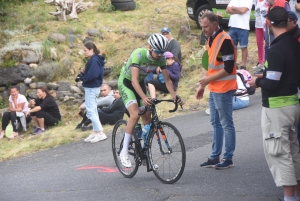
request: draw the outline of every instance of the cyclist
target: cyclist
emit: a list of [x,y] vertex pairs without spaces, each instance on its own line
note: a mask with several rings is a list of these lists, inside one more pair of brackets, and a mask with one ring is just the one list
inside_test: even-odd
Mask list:
[[[146,94],[146,88],[144,79],[145,77],[159,66],[161,69],[165,80],[166,86],[168,90],[176,102],[176,95],[173,86],[172,81],[170,80],[166,66],[166,60],[164,56],[164,53],[168,46],[168,41],[166,37],[160,34],[152,34],[148,39],[149,49],[145,48],[138,48],[132,52],[130,57],[125,65],[122,67],[119,79],[118,80],[118,86],[121,96],[126,107],[130,114],[130,117],[126,128],[122,151],[121,150],[120,156],[121,162],[123,166],[127,167],[131,167],[131,162],[128,156],[128,150],[129,144],[131,140],[131,136],[134,130],[134,127],[137,122],[139,118],[139,107],[144,105],[145,106],[151,105],[151,99],[148,98]],[[146,125],[150,124],[151,117],[149,112],[147,112],[142,116],[143,124]],[[180,98],[177,102],[181,103]]]

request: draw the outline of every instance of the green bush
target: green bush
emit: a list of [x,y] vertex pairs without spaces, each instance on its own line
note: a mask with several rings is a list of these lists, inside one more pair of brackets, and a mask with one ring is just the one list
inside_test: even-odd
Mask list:
[[115,7],[111,4],[111,0],[100,0],[100,4],[98,10],[98,11],[102,12],[100,11],[105,12],[111,12],[115,10]]
[[44,40],[42,44],[43,48],[43,58],[46,59],[51,59],[51,47],[53,47],[53,42],[50,41],[46,39],[45,42]]
[[5,8],[11,5],[19,4],[27,2],[32,2],[35,0],[0,0],[0,9],[3,8]]

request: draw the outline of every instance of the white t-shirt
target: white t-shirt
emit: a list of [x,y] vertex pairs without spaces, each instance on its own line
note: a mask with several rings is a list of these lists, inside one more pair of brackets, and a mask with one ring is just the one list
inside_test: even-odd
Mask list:
[[[25,96],[21,94],[18,94],[17,101],[16,99],[17,104],[24,103],[25,103],[22,111],[23,112],[25,113],[31,109],[29,108],[28,107],[28,102]],[[13,100],[12,99],[10,94],[9,98],[9,102],[13,103],[12,104],[12,106],[15,110],[16,106],[14,104]]]
[[258,28],[265,28],[266,20],[266,19],[265,15],[267,14],[269,5],[267,1],[268,0],[256,0],[255,5],[255,27]]
[[253,3],[253,0],[231,0],[229,4],[227,5],[230,7],[247,7],[248,9],[248,11],[243,14],[236,14],[230,15],[229,23],[228,26],[231,27],[243,29],[248,30],[250,30],[249,21],[250,23],[250,16]]
[[290,0],[289,4],[290,4],[291,11],[292,11],[297,15],[298,19],[298,26],[300,26],[300,12],[296,10],[295,6],[297,2],[297,0]]

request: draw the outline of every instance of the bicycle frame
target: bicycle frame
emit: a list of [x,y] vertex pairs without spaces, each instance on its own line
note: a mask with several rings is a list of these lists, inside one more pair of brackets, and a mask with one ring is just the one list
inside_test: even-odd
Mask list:
[[[155,105],[163,101],[172,102],[174,101],[172,100],[158,100],[154,99],[152,105],[147,107],[146,111],[141,114],[145,114],[147,111],[151,113],[151,125],[149,133],[143,147],[142,147],[141,143],[141,139],[138,139],[135,133],[134,131],[134,133],[136,141],[132,141],[131,143],[135,143],[137,152],[139,152],[134,155],[138,157],[135,159],[137,163],[138,161],[139,166],[142,165],[142,161],[145,160],[147,165],[147,172],[153,171],[152,170],[152,168],[149,163],[149,158],[147,152],[149,144],[149,135],[153,132],[155,132],[155,137],[157,141],[161,151],[162,155],[168,154],[172,154],[172,149],[169,145],[167,138],[160,124],[161,122],[158,117]],[[161,134],[161,136],[163,139],[168,149],[166,153],[163,149],[161,145],[161,139],[158,130],[160,130]],[[170,110],[170,112],[176,111],[177,109],[177,104],[174,105],[176,106],[174,110]]]

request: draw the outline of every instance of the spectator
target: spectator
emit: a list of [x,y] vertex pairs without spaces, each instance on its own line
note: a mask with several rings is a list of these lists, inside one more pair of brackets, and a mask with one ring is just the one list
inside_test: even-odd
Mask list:
[[97,109],[97,101],[96,97],[99,95],[99,91],[101,84],[102,86],[104,71],[104,57],[100,55],[99,56],[100,52],[94,43],[89,41],[84,44],[83,50],[86,57],[89,58],[88,62],[86,63],[84,75],[79,79],[83,81],[82,85],[83,85],[85,92],[85,101],[86,115],[92,122],[93,128],[93,132],[84,140],[85,142],[89,141],[93,143],[96,142],[107,139],[107,136],[103,133],[103,128],[99,119]]
[[237,48],[239,42],[241,48],[242,56],[241,68],[242,68],[246,69],[246,65],[248,54],[248,48],[247,50],[248,42],[249,31],[250,27],[249,24],[251,11],[253,3],[253,0],[231,0],[226,9],[226,12],[231,15],[230,16],[229,22],[228,26],[230,27],[229,34],[232,39],[234,42],[235,48]]
[[257,64],[253,69],[258,72],[264,68],[264,33],[266,18],[265,16],[267,13],[269,5],[267,1],[268,0],[256,0],[255,3],[255,29],[256,41],[258,49],[258,62]]
[[[21,118],[25,117],[25,113],[29,110],[27,100],[25,96],[21,94],[19,94],[19,90],[18,87],[14,86],[10,88],[9,105],[9,112],[5,112],[3,115],[2,120],[2,130],[0,135],[0,139],[2,139],[3,138],[5,134],[5,130],[10,120],[13,128],[13,132],[11,137],[8,138],[13,138],[17,136],[18,136],[18,128],[19,122]],[[31,120],[31,116],[27,117],[25,121],[22,121],[23,130],[26,131],[26,123],[29,123]]]
[[176,40],[172,37],[171,30],[167,27],[165,27],[161,29],[161,34],[165,36],[168,40],[168,46],[166,50],[166,51],[171,52],[174,56],[175,57],[179,60],[179,63],[183,62],[182,61],[182,55],[180,45],[177,40]]
[[[111,105],[114,100],[113,92],[108,84],[102,84],[100,88],[100,92],[101,96],[97,98],[97,108],[100,108]],[[79,113],[82,117],[86,116],[83,111],[86,107],[84,102],[79,108]],[[75,129],[79,129],[84,125],[81,123],[79,123],[76,127]]]
[[36,135],[45,132],[45,125],[48,126],[52,126],[58,123],[61,119],[59,108],[53,97],[50,95],[46,87],[42,86],[37,88],[37,94],[38,98],[30,100],[29,104],[30,110],[26,112],[26,116],[27,118],[29,114],[32,118],[35,126],[33,131],[32,134]]
[[298,23],[298,18],[296,14],[292,11],[288,11],[287,10],[288,14],[287,31],[292,34],[292,36],[298,40],[299,43],[300,41],[300,31],[299,27],[297,23]]
[[[181,75],[181,66],[179,62],[175,56],[170,52],[165,52],[164,55],[166,59],[168,73],[171,80],[173,84],[174,90],[176,91],[178,87],[179,80]],[[160,71],[158,74],[158,78],[160,79],[155,80],[151,80],[147,82],[148,87],[151,98],[156,98],[156,90],[158,90],[164,93],[169,93],[163,78],[163,76]]]
[[[300,17],[300,3],[297,2],[297,0],[290,0],[289,2],[291,11],[293,11],[296,15],[298,20]],[[300,27],[300,21],[297,22],[299,27]]]
[[[288,16],[287,31],[288,31],[292,34],[293,38],[297,39],[299,43],[300,41],[300,31],[299,27],[297,23],[298,19],[297,15],[292,11],[286,11],[288,12]],[[298,136],[299,146],[300,144],[300,121],[299,119],[298,128]],[[298,88],[298,94],[299,94],[300,90],[300,85]],[[298,95],[299,101],[300,103],[300,96]],[[300,150],[299,151],[300,153]]]
[[[266,26],[264,38],[265,40],[265,61],[267,60],[269,48],[270,45],[274,39],[274,36],[270,31],[268,26]],[[288,1],[284,0],[267,0],[269,4],[268,12],[273,8],[277,6],[285,8],[288,12],[290,10],[290,6]],[[257,71],[253,74],[260,74],[262,73],[262,69],[261,71]]]
[[300,71],[299,67],[300,59],[300,48],[299,44],[295,38],[291,37],[287,30],[288,12],[282,7],[274,7],[267,15],[267,25],[270,31],[274,34],[275,38],[272,43],[267,60],[268,66],[264,71],[262,79],[254,77],[250,82],[250,85],[260,87],[262,92],[262,117],[261,121],[264,150],[266,159],[274,180],[277,186],[283,186],[285,201],[298,201],[300,198],[300,161],[299,146],[297,138],[297,127],[299,120],[299,116],[300,112],[297,94],[297,88],[299,85],[299,79]]
[[[102,125],[108,124],[112,125],[116,123],[118,120],[123,119],[124,114],[126,110],[126,109],[121,97],[120,98],[119,90],[116,88],[117,89],[113,90],[114,96],[115,99],[111,105],[107,107],[103,107],[102,109],[98,108],[98,111],[99,119]],[[88,126],[91,122],[89,119],[88,120],[85,114],[81,123],[84,126],[80,129],[84,131],[92,129],[92,127]]]
[[249,105],[249,96],[247,92],[247,90],[243,81],[239,75],[236,75],[236,79],[238,88],[234,95],[232,105],[233,110],[236,110],[248,107]]
[[[214,131],[211,155],[208,160],[200,165],[202,167],[214,167],[217,169],[229,168],[234,166],[232,159],[236,141],[236,134],[232,116],[232,102],[233,96],[237,88],[236,79],[236,67],[235,65],[236,53],[233,42],[229,35],[219,27],[218,19],[217,15],[210,11],[206,11],[202,16],[200,22],[203,31],[207,37],[209,37],[207,45],[209,62],[208,70],[203,77],[199,80],[200,85],[196,93],[196,98],[202,100],[206,84],[210,90],[210,95],[209,99],[211,123]],[[225,151],[223,160],[220,163],[220,156],[222,151],[224,134],[225,134]],[[220,58],[219,55],[223,55]]]

